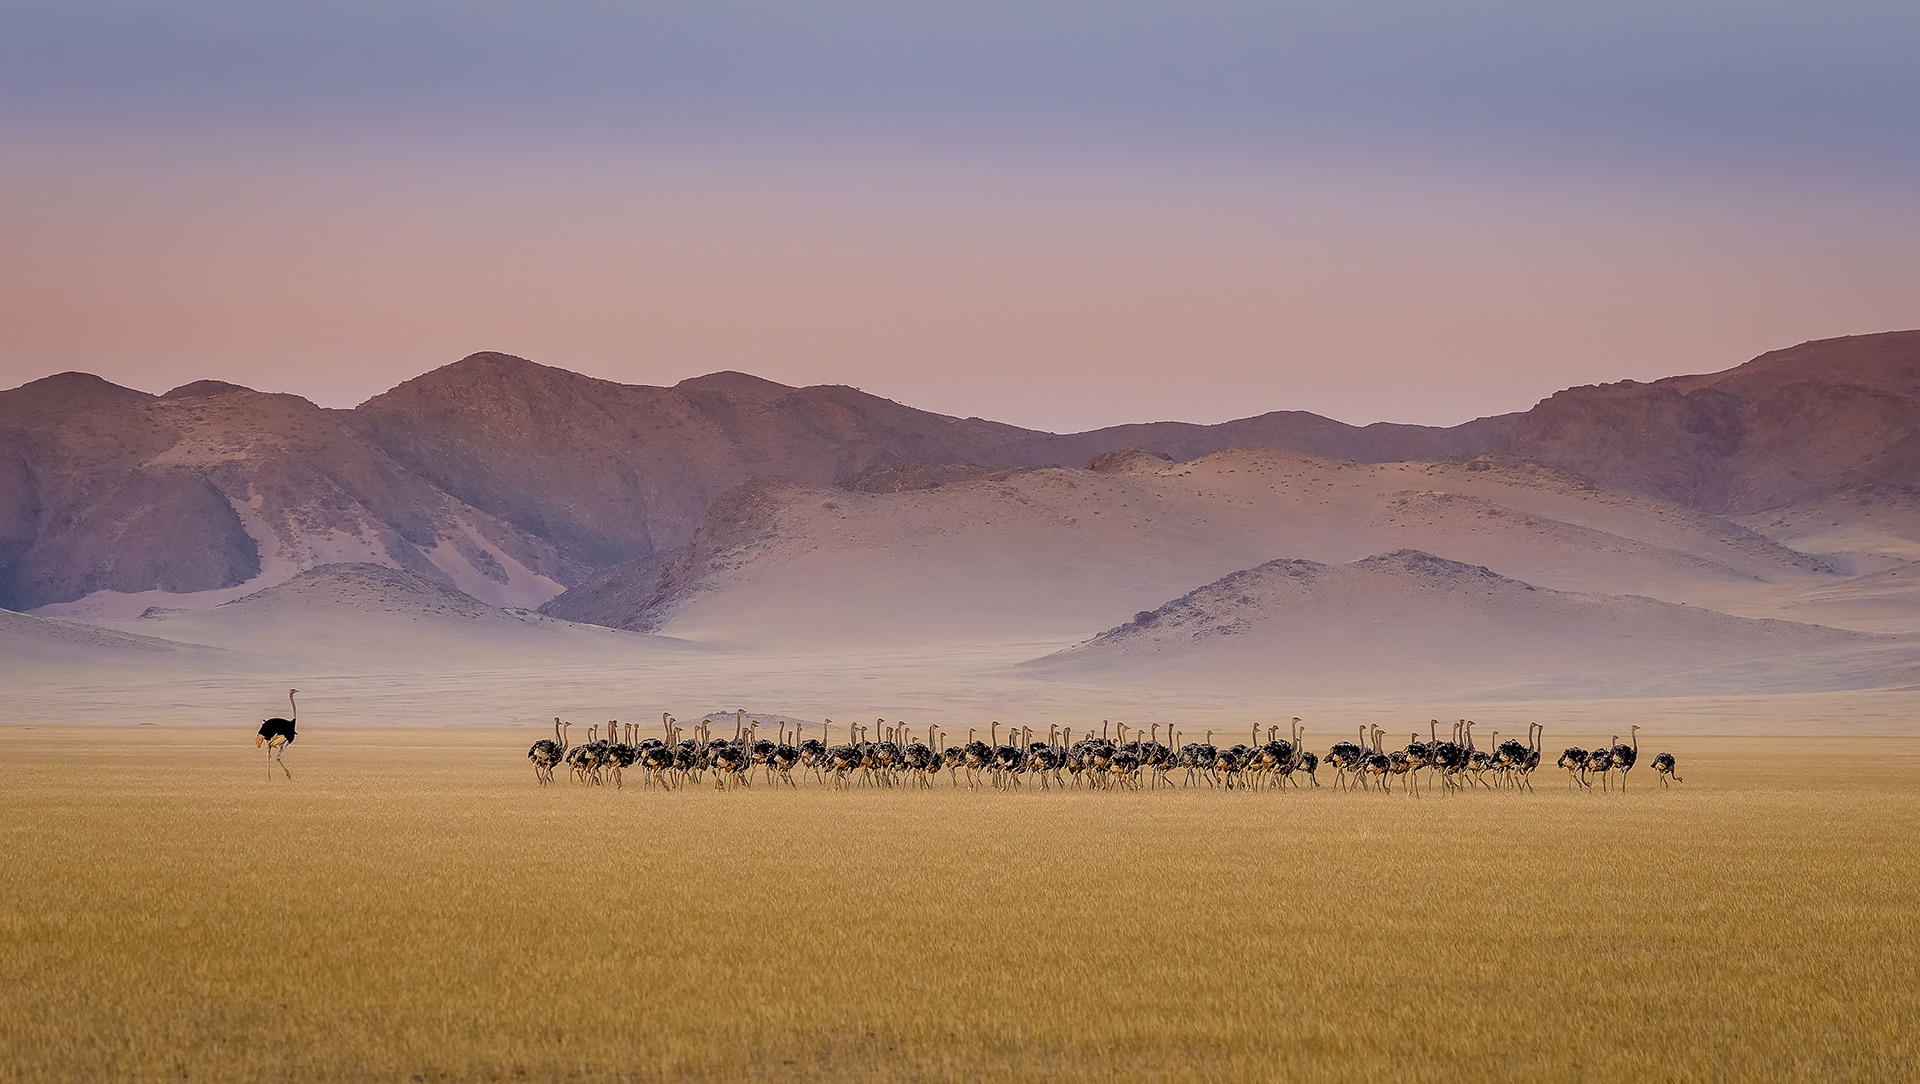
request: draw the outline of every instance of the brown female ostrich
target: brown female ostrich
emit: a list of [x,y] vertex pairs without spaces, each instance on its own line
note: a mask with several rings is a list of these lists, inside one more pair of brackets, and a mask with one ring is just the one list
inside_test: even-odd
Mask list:
[[1667,786],[1669,779],[1675,782],[1684,782],[1675,773],[1677,765],[1674,755],[1663,752],[1656,755],[1652,762],[1652,766],[1663,787]]
[[1582,747],[1567,747],[1556,764],[1569,773],[1570,789],[1575,785],[1589,786],[1584,777],[1590,752]]
[[[1612,762],[1610,749],[1603,746],[1590,751],[1585,766],[1585,771],[1590,774],[1599,774],[1602,780],[1604,790],[1610,790]],[[1613,735],[1613,741],[1617,742],[1619,736]]]
[[283,758],[284,748],[296,738],[295,727],[297,716],[297,707],[293,699],[297,689],[290,689],[288,694],[290,705],[290,718],[271,718],[264,720],[256,734],[256,748],[264,744],[267,749],[267,777],[270,782],[273,763],[278,761],[287,778],[291,780],[291,774],[284,764]]

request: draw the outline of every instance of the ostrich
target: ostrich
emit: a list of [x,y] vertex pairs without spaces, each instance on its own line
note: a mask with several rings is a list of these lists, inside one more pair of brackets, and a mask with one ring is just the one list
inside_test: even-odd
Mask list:
[[1494,732],[1495,744],[1493,756],[1495,765],[1499,773],[1498,778],[1509,785],[1516,785],[1513,773],[1524,766],[1529,751],[1533,731],[1530,724],[1529,735],[1529,744],[1524,745],[1520,742],[1510,738],[1504,742],[1498,741],[1498,732]]
[[1313,787],[1319,787],[1316,774],[1321,759],[1316,755],[1310,752],[1302,751],[1297,771],[1304,772],[1309,779]]
[[284,748],[296,738],[297,707],[294,700],[297,689],[290,689],[288,694],[290,705],[290,718],[270,718],[263,721],[256,735],[256,747],[266,745],[268,762],[266,767],[267,777],[270,782],[273,763],[278,762],[289,781],[292,775],[283,763]]
[[[1610,790],[1612,762],[1610,748],[1600,747],[1589,752],[1583,769],[1588,773],[1600,773],[1603,783],[1603,790]],[[1617,734],[1613,739],[1617,741]]]
[[[1398,749],[1386,752],[1389,774],[1397,776],[1405,776],[1406,789],[1409,794],[1414,794],[1413,787],[1414,777],[1413,773],[1417,766],[1409,749]],[[1385,733],[1376,728],[1376,742]],[[1386,787],[1387,781],[1382,779],[1382,786]],[[1413,740],[1417,742],[1417,734],[1413,734]]]
[[1333,765],[1336,771],[1336,785],[1344,789],[1350,786],[1349,773],[1357,774],[1360,763],[1365,754],[1365,726],[1359,727],[1360,743],[1344,742],[1336,743],[1329,751],[1326,760]]
[[562,761],[568,748],[563,728],[571,726],[555,716],[554,723],[555,739],[540,739],[529,748],[528,757],[533,763],[537,782],[543,786],[553,783],[553,768]]
[[1541,762],[1544,742],[1544,726],[1537,723],[1531,723],[1527,747],[1518,768],[1520,782],[1531,793],[1533,789],[1530,780],[1531,775],[1538,767]]
[[[1489,786],[1480,777],[1486,770],[1493,766],[1493,759],[1490,754],[1476,747],[1472,735],[1473,720],[1460,720],[1464,727],[1467,762],[1467,770],[1471,773],[1468,777],[1470,783]],[[1494,731],[1494,738],[1497,739],[1498,732]]]
[[[617,789],[623,788],[623,769],[632,765],[639,757],[641,751],[632,743],[631,725],[619,724],[617,720],[610,720],[608,725],[610,738],[606,751],[607,763],[612,767]],[[622,740],[612,739],[616,726],[623,728]]]
[[1382,793],[1386,793],[1388,785],[1385,778],[1391,768],[1391,761],[1380,749],[1382,730],[1376,725],[1372,725],[1372,748],[1363,755],[1360,766],[1360,779],[1363,789],[1367,788],[1368,776],[1378,776]]
[[1295,772],[1305,771],[1314,786],[1318,786],[1317,780],[1312,777],[1318,766],[1318,758],[1307,752],[1304,739],[1305,733],[1299,717],[1292,717],[1290,726],[1292,755],[1290,762],[1283,766],[1283,776],[1291,786],[1299,786],[1298,781],[1293,778]]
[[1433,750],[1431,743],[1421,743],[1416,730],[1410,733],[1410,741],[1404,751],[1404,757],[1408,767],[1408,793],[1418,795],[1418,772],[1422,769],[1432,767],[1434,763]]
[[1626,788],[1627,777],[1637,761],[1637,736],[1638,724],[1630,726],[1631,745],[1618,743],[1617,734],[1614,739],[1615,743],[1609,752],[1613,767],[1620,772],[1620,777],[1623,793]]
[[1567,747],[1557,761],[1557,766],[1569,772],[1570,789],[1576,784],[1590,787],[1584,777],[1587,762],[1590,755],[1589,751],[1580,747]]
[[570,749],[565,757],[574,778],[583,783],[599,784],[603,781],[600,773],[603,766],[607,763],[609,742],[598,737],[598,724],[589,727],[587,743]]
[[[1441,741],[1437,736],[1437,719],[1430,719],[1430,740],[1428,746],[1433,766],[1442,781],[1444,790],[1457,790],[1459,785],[1455,777],[1466,768],[1466,750],[1458,740]],[[1456,726],[1455,731],[1456,739],[1460,728]]]
[[652,787],[657,782],[664,788],[672,788],[671,772],[677,763],[676,749],[652,739],[638,747],[638,761],[645,772],[645,786]]
[[1677,765],[1674,757],[1671,753],[1661,752],[1652,761],[1652,766],[1663,787],[1667,786],[1669,779],[1675,782],[1684,782],[1675,773]]

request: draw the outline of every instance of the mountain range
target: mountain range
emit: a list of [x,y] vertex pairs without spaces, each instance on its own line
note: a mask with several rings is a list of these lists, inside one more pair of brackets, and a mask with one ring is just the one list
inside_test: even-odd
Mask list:
[[739,373],[712,373],[667,388],[619,385],[497,353],[469,356],[344,411],[211,380],[154,395],[68,372],[0,393],[0,634],[7,643],[17,701],[108,712],[157,687],[174,713],[194,712],[208,681],[243,698],[258,684],[325,688],[340,710],[393,719],[546,718],[559,679],[582,709],[603,699],[738,694],[839,713],[852,691],[867,711],[974,718],[1020,710],[1211,711],[1303,695],[1533,699],[1894,690],[1920,685],[1920,331],[1803,343],[1714,374],[1566,389],[1526,411],[1447,428],[1342,422],[1288,410],[1209,426],[1165,421],[1061,435],[920,410],[845,386],[790,387]]
[[95,610],[220,602],[326,563],[362,560],[420,572],[492,604],[537,605],[618,565],[667,559],[693,540],[718,498],[755,478],[829,486],[887,466],[917,464],[1009,468],[1077,465],[1132,447],[1183,461],[1235,445],[1279,449],[1365,464],[1498,455],[1549,465],[1605,488],[1660,497],[1691,509],[1733,516],[1846,501],[1902,506],[1920,475],[1920,331],[1825,340],[1771,353],[1721,373],[1568,389],[1523,412],[1446,428],[1385,424],[1352,426],[1304,412],[1279,411],[1211,426],[1158,421],[1062,435],[924,411],[840,385],[794,388],[735,372],[709,374],[666,388],[614,384],[502,354],[480,353],[408,381],[350,410],[324,409],[301,398],[204,380],[155,396],[80,373],[62,373],[0,393],[0,606],[18,611],[92,598]]

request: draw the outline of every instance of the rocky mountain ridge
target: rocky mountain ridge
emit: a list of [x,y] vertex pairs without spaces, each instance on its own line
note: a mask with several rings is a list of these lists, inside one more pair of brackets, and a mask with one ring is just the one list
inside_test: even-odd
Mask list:
[[[715,373],[666,388],[615,384],[497,353],[480,353],[407,382],[351,410],[327,410],[300,398],[202,380],[156,396],[71,372],[0,392],[0,606],[77,613],[137,612],[149,605],[211,606],[325,564],[362,561],[410,570],[494,605],[532,606],[630,565],[664,576],[728,491],[758,479],[876,492],[938,486],[1000,470],[1100,462],[1100,470],[1127,472],[1240,444],[1373,464],[1490,455],[1537,462],[1615,490],[1649,494],[1714,514],[1741,514],[1835,500],[1909,498],[1920,471],[1920,331],[1804,343],[1720,373],[1565,390],[1526,412],[1441,428],[1384,424],[1355,426],[1288,410],[1210,426],[1165,421],[1060,435],[920,410],[844,386],[794,388],[740,373]],[[631,575],[606,590],[636,594]],[[1111,455],[1138,446],[1149,459]]]

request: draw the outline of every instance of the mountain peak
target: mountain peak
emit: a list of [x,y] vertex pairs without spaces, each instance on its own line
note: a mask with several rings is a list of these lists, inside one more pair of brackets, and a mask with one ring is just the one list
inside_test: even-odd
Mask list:
[[1371,572],[1396,573],[1410,573],[1426,579],[1444,579],[1453,580],[1469,578],[1506,579],[1488,568],[1443,558],[1418,549],[1404,548],[1391,552],[1372,555],[1351,563],[1352,567]]
[[169,399],[206,398],[238,392],[253,392],[252,388],[220,380],[206,379],[188,383],[174,388],[163,394],[160,398]]
[[439,375],[444,379],[456,377],[468,382],[508,379],[562,373],[574,376],[570,371],[544,365],[519,356],[495,351],[480,351],[423,375],[422,379]]
[[68,371],[38,379],[1,393],[40,405],[72,409],[82,409],[102,405],[108,402],[153,399],[149,393],[121,386],[89,373]]
[[769,403],[797,390],[790,386],[742,372],[725,370],[686,379],[675,385],[675,389],[684,392],[698,392],[717,393],[731,397]]

